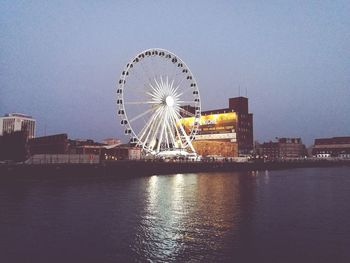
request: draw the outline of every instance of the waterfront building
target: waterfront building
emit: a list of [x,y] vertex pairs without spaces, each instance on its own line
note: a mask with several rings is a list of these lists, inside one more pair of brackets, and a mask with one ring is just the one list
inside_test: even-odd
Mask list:
[[0,160],[13,161],[18,161],[16,162],[24,161],[28,156],[28,149],[27,145],[28,137],[28,132],[25,130],[21,130],[19,131],[14,131],[10,133],[5,132],[1,137],[0,135]]
[[39,154],[100,154],[102,149],[105,144],[95,142],[89,139],[87,140],[76,140],[68,139],[68,135],[64,133],[65,134],[58,134],[46,136],[38,137],[29,140],[28,144],[29,148],[30,155]]
[[121,140],[120,139],[112,138],[107,138],[103,140],[102,139],[102,143],[108,145],[117,145],[121,144]]
[[67,134],[57,134],[53,135],[38,137],[31,139],[28,142],[28,146],[30,155],[41,154],[67,154],[69,149],[68,137]]
[[302,142],[301,138],[277,138],[279,139],[275,142],[269,141],[271,142],[265,142],[259,145],[258,151],[259,155],[271,160],[276,159],[286,159],[301,158],[307,156],[306,148],[304,144]]
[[9,113],[0,118],[0,136],[6,133],[8,134],[12,133],[16,131],[22,131],[24,130],[28,132],[28,138],[30,139],[35,137],[35,127],[36,121],[31,116],[19,113]]
[[[226,108],[203,111],[201,114],[199,129],[197,135],[192,143],[197,153],[203,156],[234,157],[248,155],[253,151],[253,114],[248,112],[248,98],[244,97],[229,98],[229,107]],[[182,124],[189,130],[189,124],[192,122],[191,117],[181,119]],[[185,105],[184,110],[194,113],[194,109]]]
[[346,158],[350,158],[350,136],[346,136],[348,137],[339,137],[325,138],[321,138],[315,139],[314,145],[312,151],[312,155],[319,158],[332,157]]
[[106,144],[96,142],[90,139],[84,140],[74,140],[70,139],[69,142],[69,153],[74,154],[96,154],[100,155],[105,145]]
[[69,139],[67,134],[63,133],[64,134],[58,134],[33,138],[28,141],[28,146],[29,152],[32,157],[32,163],[65,162],[65,160],[70,163],[85,162],[90,160],[89,158],[95,162],[97,157],[106,160],[133,160],[141,158],[141,149],[127,144],[121,145],[114,144],[108,145],[104,143],[96,142],[90,139],[85,140],[77,139],[75,140]]
[[129,144],[121,144],[123,145],[113,146],[105,146],[102,153],[102,158],[105,160],[140,160],[141,158],[141,148],[139,147],[133,146]]
[[258,155],[271,160],[278,159],[280,156],[279,147],[279,143],[270,141],[271,142],[265,142],[261,144],[258,145],[258,147],[257,151]]

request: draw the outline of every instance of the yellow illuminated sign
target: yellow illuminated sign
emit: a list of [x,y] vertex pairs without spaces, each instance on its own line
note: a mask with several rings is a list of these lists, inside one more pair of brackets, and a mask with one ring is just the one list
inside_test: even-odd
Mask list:
[[[235,122],[237,119],[237,114],[234,112],[228,112],[230,113],[225,113],[206,115],[202,115],[200,118],[199,124],[202,125],[212,125],[219,126],[227,124],[229,122]],[[194,121],[194,117],[186,117],[188,118],[184,118],[180,119],[181,124],[187,128],[189,128],[193,126]]]

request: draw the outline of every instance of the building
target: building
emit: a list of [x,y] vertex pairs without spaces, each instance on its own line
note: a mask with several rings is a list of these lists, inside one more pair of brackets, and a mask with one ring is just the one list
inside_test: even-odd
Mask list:
[[28,141],[28,146],[30,155],[41,154],[67,154],[69,150],[69,143],[67,134],[57,134],[55,135],[45,136],[33,138]]
[[[229,98],[229,107],[227,108],[205,111],[204,110],[201,114],[199,129],[194,141],[192,143],[197,153],[203,156],[210,156],[233,157],[251,154],[253,147],[253,114],[248,112],[248,98],[244,97]],[[193,122],[193,118],[189,117],[181,119],[182,124],[187,129],[191,128],[190,126]],[[194,109],[191,109],[188,105],[184,109],[187,111],[194,113]]]
[[123,145],[113,146],[105,146],[103,150],[102,155],[104,160],[140,160],[141,158],[141,148],[139,147],[135,147],[128,144],[121,144]]
[[271,160],[278,159],[280,158],[279,143],[270,141],[271,142],[265,142],[259,145],[258,146],[258,152],[257,150],[258,155],[263,156],[263,157]]
[[68,142],[69,144],[69,153],[72,154],[94,154],[101,155],[102,149],[104,148],[105,144],[96,142],[90,139],[86,140],[71,140],[71,138]]
[[278,142],[265,142],[259,145],[258,147],[259,147],[258,151],[259,155],[271,160],[278,159],[285,159],[302,158],[308,155],[305,146],[302,142],[301,138],[278,138]]
[[58,134],[54,135],[40,137],[37,137],[29,140],[28,144],[29,150],[30,155],[41,154],[91,154],[100,155],[103,148],[105,144],[95,142],[92,140],[76,140],[68,139],[67,134]]
[[312,151],[312,155],[319,158],[329,157],[350,158],[350,136],[346,136],[348,137],[341,137],[323,138],[315,139],[314,145]]
[[0,160],[20,162],[25,160],[28,156],[28,149],[27,145],[28,137],[28,132],[25,130],[21,130],[19,131],[14,131],[10,133],[5,132],[1,137],[0,135]]
[[119,139],[111,138],[107,138],[103,140],[102,139],[102,143],[108,145],[117,145],[121,144],[121,140]]
[[28,163],[62,163],[66,162],[73,163],[90,163],[88,162],[96,163],[96,159],[109,160],[135,160],[141,158],[141,148],[132,146],[127,144],[121,145],[111,144],[113,145],[108,145],[90,140],[76,140],[68,139],[67,134],[58,134],[54,135],[33,138],[28,141],[28,149],[32,160]]
[[13,132],[18,131],[26,130],[28,133],[28,138],[30,139],[35,137],[35,127],[36,121],[30,116],[24,114],[16,113],[10,113],[3,116],[5,117],[0,117],[0,136],[6,133],[8,134]]

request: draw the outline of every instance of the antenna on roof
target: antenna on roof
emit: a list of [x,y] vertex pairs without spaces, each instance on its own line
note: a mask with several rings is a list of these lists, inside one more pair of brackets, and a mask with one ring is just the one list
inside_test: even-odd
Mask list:
[[247,86],[245,89],[246,93],[247,94],[245,94],[248,99],[247,92]]
[[240,84],[238,88],[239,93],[238,95],[240,98]]

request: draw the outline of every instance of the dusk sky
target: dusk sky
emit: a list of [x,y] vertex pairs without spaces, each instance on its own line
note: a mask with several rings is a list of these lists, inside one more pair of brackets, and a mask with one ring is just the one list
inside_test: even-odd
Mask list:
[[261,141],[272,140],[276,137],[300,137],[309,146],[315,137],[350,136],[350,1],[304,1],[104,1],[1,1],[0,5],[0,114],[19,112],[31,115],[37,120],[37,135],[67,133],[70,138],[90,138],[98,140],[113,136],[127,141],[116,114],[115,91],[119,76],[125,64],[140,51],[154,47],[164,48],[173,52],[186,62],[196,79],[200,90],[203,110],[228,107],[228,98],[238,96],[239,86],[242,95],[248,94],[250,111],[254,114],[254,139]]

